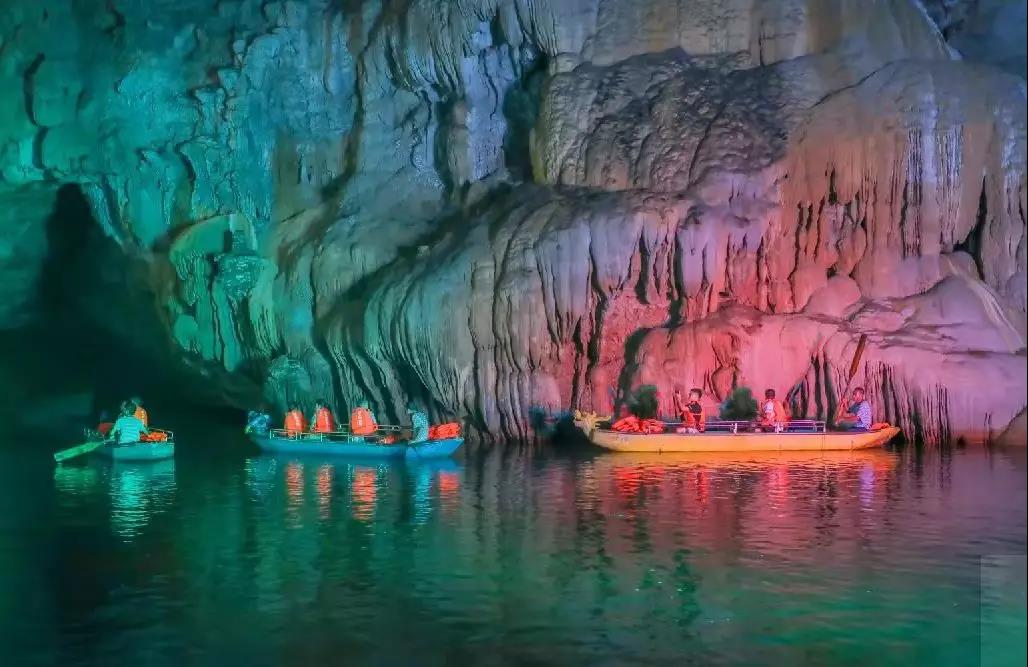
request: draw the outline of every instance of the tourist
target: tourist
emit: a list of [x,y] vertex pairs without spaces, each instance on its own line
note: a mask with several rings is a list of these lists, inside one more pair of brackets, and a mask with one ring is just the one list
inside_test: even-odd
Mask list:
[[258,435],[266,435],[270,429],[271,421],[271,417],[265,406],[262,405],[258,410],[249,412],[247,418],[247,425],[244,433],[254,433]]
[[121,412],[121,416],[115,421],[111,431],[111,439],[118,445],[139,443],[142,435],[148,433],[147,428],[139,418],[135,416],[136,410],[136,405],[129,401],[122,403]]
[[848,407],[845,401],[839,406],[839,414],[836,420],[837,427],[842,430],[867,431],[871,429],[872,423],[872,409],[870,403],[866,399],[865,392],[862,387],[856,387],[852,393],[852,399]]
[[149,423],[147,410],[143,406],[142,400],[138,396],[134,396],[129,400],[134,406],[134,416],[141,421],[144,427],[148,428]]
[[412,423],[412,429],[411,442],[416,443],[428,441],[429,435],[429,421],[427,415],[418,409],[413,402],[407,404],[407,411]]
[[350,430],[353,435],[360,436],[366,436],[374,433],[378,427],[373,414],[370,409],[368,401],[362,399],[356,408],[352,411],[350,421]]
[[758,426],[764,428],[770,428],[777,431],[784,427],[788,420],[788,415],[782,402],[777,400],[775,390],[770,388],[765,391],[764,399],[759,406],[758,417]]
[[676,412],[678,412],[686,432],[695,434],[705,431],[705,412],[700,402],[702,398],[702,390],[698,388],[692,388],[689,392],[688,397],[688,401],[683,405],[680,391],[676,390],[674,394],[674,401]]
[[334,416],[324,400],[319,398],[315,403],[315,411],[312,420],[313,425],[312,430],[313,433],[331,433],[336,431],[336,425]]
[[284,429],[288,437],[296,437],[307,431],[307,425],[306,420],[302,412],[296,403],[291,403],[284,419]]

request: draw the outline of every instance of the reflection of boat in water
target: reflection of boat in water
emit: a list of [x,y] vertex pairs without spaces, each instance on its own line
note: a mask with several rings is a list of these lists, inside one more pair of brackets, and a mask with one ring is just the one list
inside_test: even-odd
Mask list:
[[150,520],[154,514],[164,509],[176,489],[175,464],[174,458],[150,462],[127,462],[115,461],[109,465],[112,528],[121,536],[127,538],[134,537]]
[[870,465],[876,469],[887,470],[895,467],[899,459],[896,454],[879,449],[861,449],[850,451],[767,451],[739,452],[729,451],[715,452],[625,453],[616,457],[597,457],[593,463],[594,469],[599,470],[636,466],[640,468],[660,467],[745,468],[755,468],[769,466],[784,466],[802,468],[862,466]]
[[439,459],[451,457],[463,443],[463,438],[452,438],[440,440],[432,440],[414,445],[406,441],[384,444],[342,434],[303,434],[298,437],[287,437],[284,431],[275,429],[267,435],[251,435],[251,439],[264,451],[285,454],[305,454],[338,456],[350,459],[381,460],[402,460],[417,461],[423,459]]
[[707,432],[694,434],[680,433],[624,433],[598,427],[596,419],[583,416],[574,422],[593,444],[608,450],[620,452],[680,453],[685,452],[789,452],[804,451],[816,452],[861,450],[881,447],[899,434],[899,429],[891,426],[879,430],[866,432],[825,432],[823,423],[803,422],[804,430],[788,430],[784,432],[746,432],[737,421],[731,430],[713,430],[709,421]]

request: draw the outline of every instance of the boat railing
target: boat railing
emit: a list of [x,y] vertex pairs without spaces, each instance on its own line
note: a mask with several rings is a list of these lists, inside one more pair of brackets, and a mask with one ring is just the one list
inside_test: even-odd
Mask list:
[[344,427],[340,430],[329,432],[311,432],[297,433],[288,431],[284,429],[272,429],[268,432],[272,437],[288,439],[311,441],[335,441],[346,442],[356,438],[361,438],[373,441],[391,435],[403,432],[407,428],[397,425],[379,425],[373,433],[366,435],[354,435],[349,428]]

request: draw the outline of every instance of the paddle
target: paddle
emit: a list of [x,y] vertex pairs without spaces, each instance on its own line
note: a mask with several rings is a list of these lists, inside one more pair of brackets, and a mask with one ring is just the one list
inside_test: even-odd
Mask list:
[[851,385],[859,367],[860,362],[867,340],[867,334],[861,334],[850,366],[846,385],[843,391],[840,395],[840,401],[834,420],[838,420],[846,406]]
[[104,444],[102,440],[88,442],[69,448],[54,453],[54,460],[59,463],[91,452]]

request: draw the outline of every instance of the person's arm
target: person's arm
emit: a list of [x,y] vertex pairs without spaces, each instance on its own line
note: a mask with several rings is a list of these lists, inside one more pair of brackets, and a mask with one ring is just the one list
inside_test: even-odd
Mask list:
[[684,410],[682,406],[682,397],[680,391],[676,390],[673,395],[673,402],[677,418],[681,419],[683,414]]

